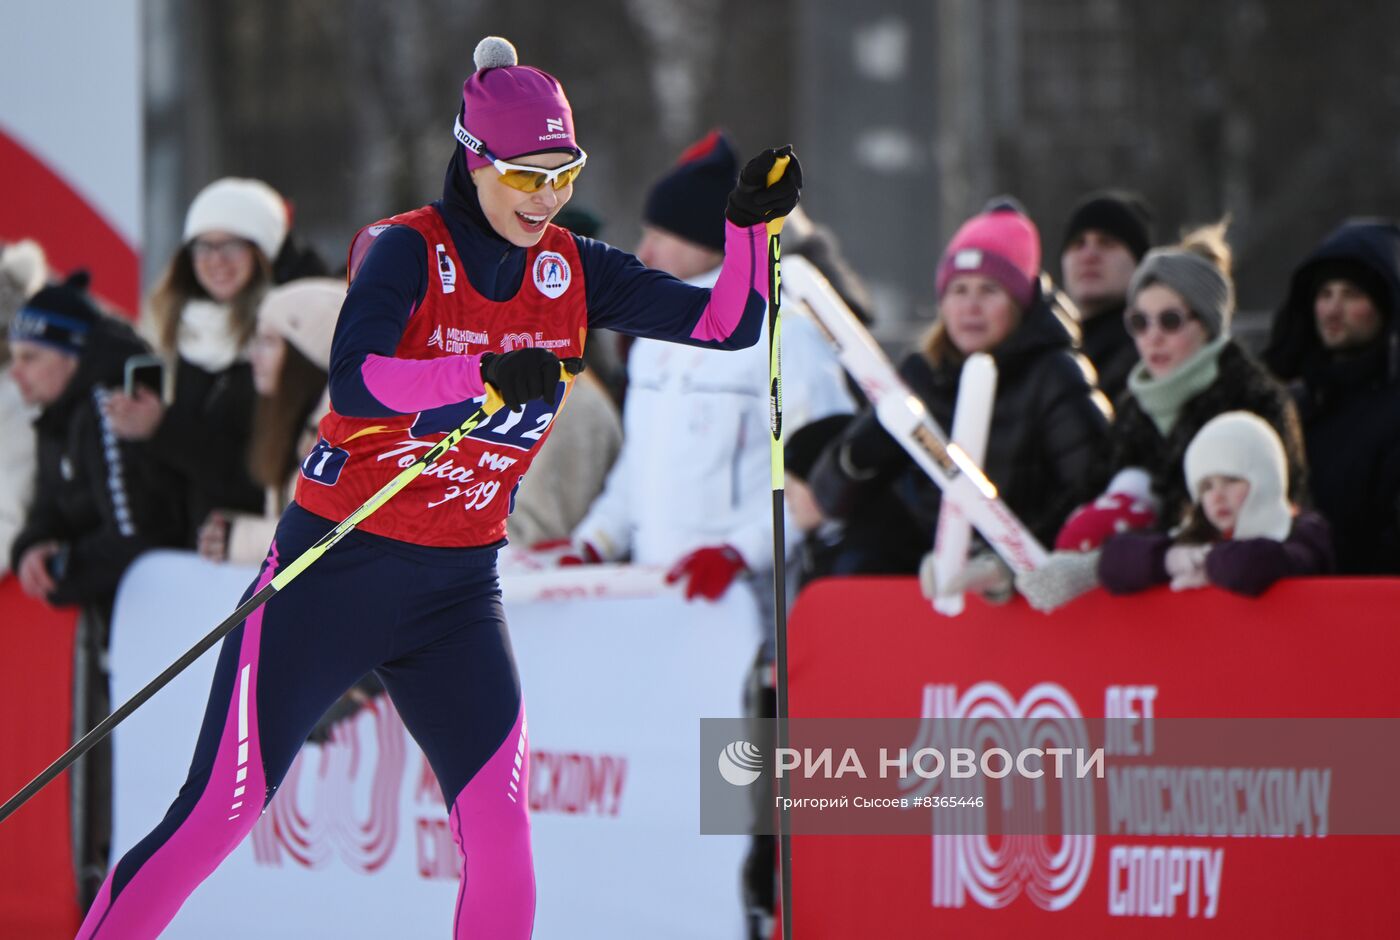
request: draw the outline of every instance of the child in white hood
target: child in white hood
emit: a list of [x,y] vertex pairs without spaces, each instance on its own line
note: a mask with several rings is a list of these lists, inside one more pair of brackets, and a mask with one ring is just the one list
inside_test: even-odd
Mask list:
[[1258,596],[1282,577],[1324,574],[1335,566],[1328,522],[1315,512],[1301,511],[1287,500],[1288,478],[1284,447],[1270,424],[1251,412],[1235,411],[1219,415],[1202,427],[1187,448],[1183,467],[1193,503],[1174,534],[1132,532],[1114,536],[1104,543],[1098,564],[1098,579],[1111,594],[1135,593],[1157,584],[1170,584],[1175,591],[1211,584],[1245,596]]

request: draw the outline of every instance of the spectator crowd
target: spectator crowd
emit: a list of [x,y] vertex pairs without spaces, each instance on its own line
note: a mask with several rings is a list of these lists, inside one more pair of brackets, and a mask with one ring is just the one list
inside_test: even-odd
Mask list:
[[[983,467],[1006,503],[1052,552],[1043,568],[1016,576],[979,540],[955,587],[1051,610],[1100,585],[1111,593],[1213,586],[1254,597],[1284,576],[1400,574],[1400,227],[1386,220],[1345,220],[1301,260],[1279,296],[1263,349],[1249,349],[1232,334],[1236,305],[1227,222],[1214,222],[1160,244],[1146,199],[1114,188],[1087,195],[1057,229],[1061,286],[1048,275],[1041,228],[1014,199],[1000,196],[964,223],[927,270],[939,315],[898,362],[899,375],[944,430],[953,427],[963,366],[974,353],[991,355],[998,371]],[[83,608],[85,646],[100,654],[122,572],[148,548],[194,549],[212,562],[258,563],[329,407],[332,344],[346,283],[294,235],[287,199],[261,180],[226,178],[208,184],[188,207],[182,243],[136,318],[104,308],[83,272],[49,271],[41,245],[19,240],[0,254],[0,545],[23,592],[52,605]],[[554,432],[558,439],[519,487],[510,533],[517,549],[552,549],[567,564],[629,561],[666,566],[688,599],[702,603],[741,589],[763,610],[772,568],[766,338],[742,354],[600,335]],[[844,377],[833,353],[800,309],[783,309],[789,570],[798,586],[827,575],[918,574],[929,597],[942,590],[929,563],[942,495]],[[715,131],[658,174],[645,199],[640,261],[695,285],[713,285],[723,256],[725,202],[740,169],[731,140]],[[855,318],[870,320],[868,294],[827,231],[797,211],[785,247],[825,273]],[[772,635],[760,637],[744,697],[754,718],[772,715]],[[757,923],[772,908],[771,845],[758,843],[745,878],[747,903]],[[107,846],[95,830],[83,855],[99,883]],[[352,701],[381,691],[369,676]],[[78,681],[105,688],[99,667]],[[625,363],[625,383],[613,379],[608,363]],[[91,724],[110,704],[97,694]]]

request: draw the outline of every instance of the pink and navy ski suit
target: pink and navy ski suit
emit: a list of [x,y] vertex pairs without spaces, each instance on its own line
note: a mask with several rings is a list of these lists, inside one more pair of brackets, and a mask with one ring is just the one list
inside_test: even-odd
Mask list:
[[[453,936],[521,940],[532,933],[534,882],[527,809],[528,753],[523,697],[509,642],[495,564],[516,487],[568,396],[562,381],[552,402],[532,401],[520,412],[500,411],[226,637],[187,780],[162,821],[114,866],[78,934],[84,940],[130,940],[157,936],[191,892],[250,831],[318,718],[360,677],[375,670],[437,775],[461,857],[461,882]],[[330,379],[333,409],[320,425],[320,441],[303,462],[295,501],[286,511],[250,594],[479,406],[484,392],[479,367],[480,354],[530,346],[552,348],[561,358],[580,355],[592,327],[716,348],[741,348],[757,342],[767,302],[765,229],[728,224],[723,272],[713,291],[694,288],[641,265],[632,255],[551,226],[537,246],[523,250],[500,239],[483,217],[458,153],[442,201],[368,227],[355,240],[350,257],[351,284],[334,340]]]

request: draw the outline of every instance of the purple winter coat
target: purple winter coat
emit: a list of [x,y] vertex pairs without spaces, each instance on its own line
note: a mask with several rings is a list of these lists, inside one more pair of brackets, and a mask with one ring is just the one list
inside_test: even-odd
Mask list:
[[[1206,556],[1205,573],[1211,584],[1244,596],[1257,597],[1280,578],[1326,574],[1333,570],[1335,564],[1330,529],[1325,519],[1317,513],[1306,511],[1298,514],[1286,539],[1281,541],[1265,538],[1218,541]],[[1169,535],[1147,532],[1131,532],[1112,537],[1104,543],[1098,566],[1099,580],[1108,593],[1118,595],[1134,593],[1171,581],[1165,566],[1165,555],[1174,542]]]

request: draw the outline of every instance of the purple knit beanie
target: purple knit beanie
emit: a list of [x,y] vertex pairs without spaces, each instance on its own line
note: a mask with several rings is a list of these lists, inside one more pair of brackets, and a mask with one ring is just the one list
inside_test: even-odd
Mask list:
[[511,43],[500,37],[488,36],[478,44],[474,53],[475,72],[465,81],[462,92],[464,117],[454,132],[466,150],[467,167],[472,170],[492,164],[479,151],[483,146],[499,159],[508,160],[527,154],[556,150],[580,152],[575,140],[571,108],[560,83],[552,76],[536,68],[519,65],[517,52]]

